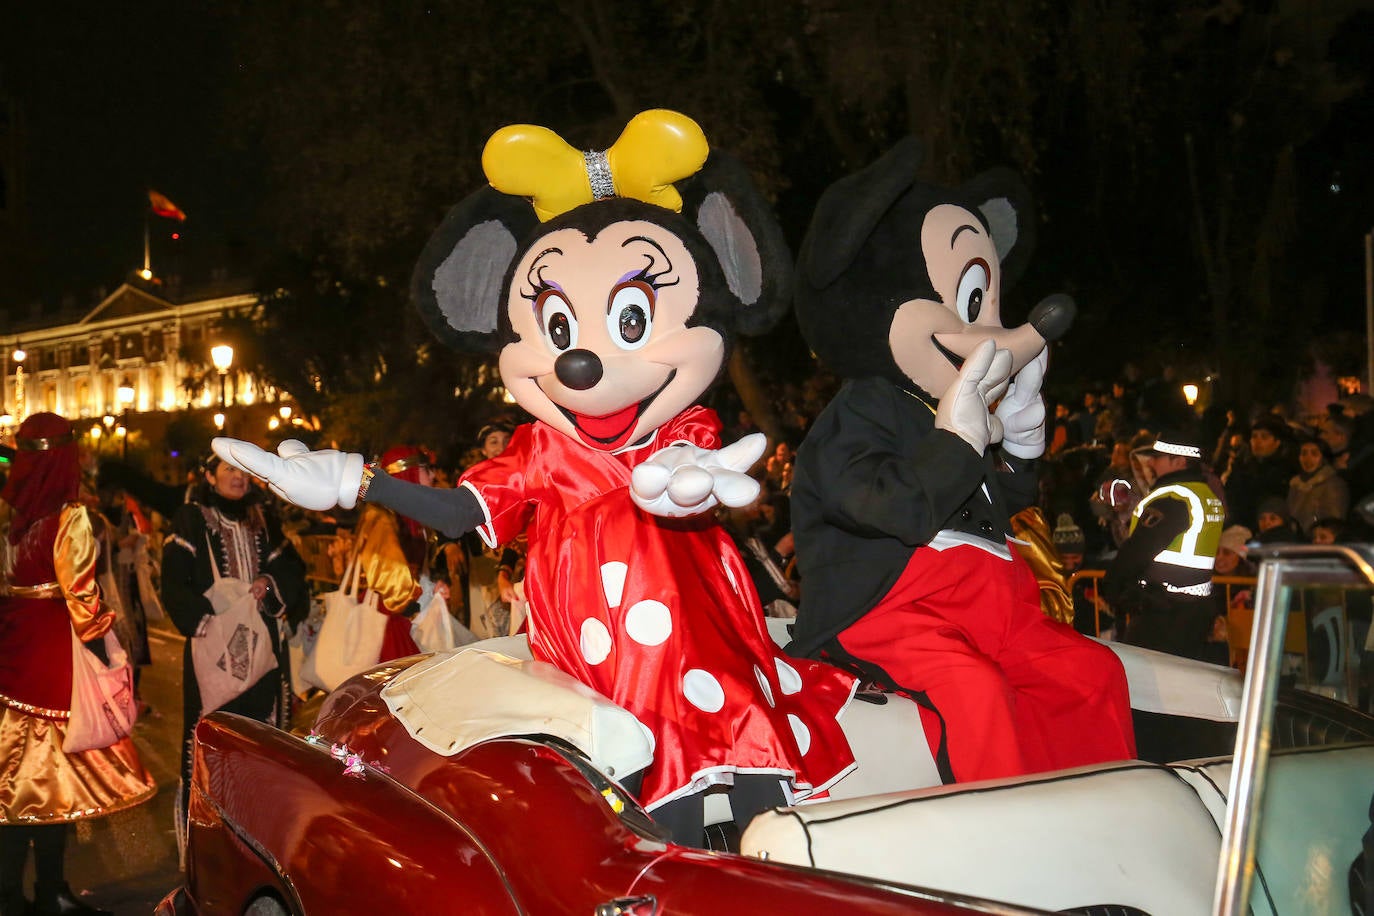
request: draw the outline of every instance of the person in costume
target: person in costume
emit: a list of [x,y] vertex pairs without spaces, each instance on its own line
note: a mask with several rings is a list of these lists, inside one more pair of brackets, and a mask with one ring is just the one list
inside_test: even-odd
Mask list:
[[[469,628],[480,638],[510,635],[512,610],[519,599],[515,587],[522,561],[523,545],[518,541],[493,547],[486,544],[476,532],[472,531],[461,537],[466,581],[465,601]],[[479,432],[477,439],[484,460],[494,459],[504,452],[511,440],[511,428],[499,423],[484,426]]]
[[[72,894],[64,876],[65,844],[71,822],[123,810],[153,798],[156,787],[128,737],[109,747],[68,754],[63,749],[71,706],[73,629],[83,642],[97,644],[116,620],[96,582],[97,549],[91,512],[78,501],[81,468],[70,422],[54,413],[35,413],[18,427],[13,469],[0,496],[0,916],[107,913],[83,903]],[[31,845],[36,867],[33,910],[29,908],[21,885]]]
[[262,494],[243,471],[211,453],[202,464],[202,479],[190,501],[176,510],[163,548],[161,594],[164,606],[175,627],[186,637],[183,666],[183,723],[180,790],[176,818],[179,841],[183,848],[190,789],[194,727],[201,717],[216,710],[204,709],[192,659],[194,642],[207,618],[216,613],[207,594],[218,577],[248,581],[270,636],[277,666],[220,708],[282,728],[290,728],[291,700],[286,632],[306,618],[309,600],[304,562],[283,533],[277,518],[265,511]]
[[[411,635],[411,616],[427,603],[436,588],[429,576],[431,532],[423,526],[379,504],[364,505],[354,532],[353,548],[348,563],[362,563],[361,574],[363,586],[378,593],[380,609],[389,616],[378,661],[383,662],[420,652]],[[424,449],[410,444],[389,448],[376,463],[394,478],[427,487],[433,487],[432,458]],[[443,583],[442,592],[447,598],[448,587]]]
[[1011,515],[1037,499],[1036,461],[1045,450],[1045,409],[1040,394],[1049,341],[1063,334],[1073,318],[1073,301],[1054,295],[1035,308],[1027,325],[1006,329],[1001,320],[1003,293],[1027,258],[1028,205],[1022,184],[1006,171],[991,172],[953,190],[918,183],[919,145],[909,138],[867,168],[832,185],[819,202],[798,260],[797,317],[810,347],[846,382],[813,425],[797,454],[791,494],[792,521],[804,594],[789,651],[804,657],[824,655],[856,668],[886,687],[905,691],[924,706],[942,776],[962,782],[1133,757],[1134,745],[1125,674],[1113,652],[1042,614],[1036,577],[1011,542]]
[[1149,466],[1154,482],[1150,491],[1135,508],[1129,535],[1102,577],[1101,592],[1115,611],[1126,620],[1122,642],[1205,661],[1221,661],[1215,645],[1210,643],[1217,608],[1211,597],[1213,570],[1223,531],[1225,506],[1201,466],[1201,445],[1186,435],[1168,431],[1135,452]]
[[482,160],[490,184],[455,206],[431,239],[414,274],[413,294],[438,336],[461,346],[498,348],[501,378],[514,400],[536,420],[517,429],[503,454],[470,468],[454,491],[429,490],[405,484],[349,455],[284,442],[277,457],[235,440],[216,440],[216,450],[269,481],[274,490],[307,507],[374,499],[449,534],[475,528],[489,546],[529,535],[525,583],[530,651],[632,711],[655,739],[655,756],[632,791],[680,843],[702,843],[702,792],[728,785],[734,817],[742,825],[758,810],[818,793],[848,772],[854,762],[837,718],[853,696],[854,678],[827,665],[784,657],[772,643],[741,557],[710,511],[717,505],[748,505],[759,485],[745,474],[766,446],[761,434],[722,448],[719,418],[694,403],[721,371],[734,332],[757,333],[770,327],[786,304],[788,254],[779,229],[741,166],[709,149],[697,123],[675,112],[649,111],[633,119],[609,151],[579,153],[545,128],[505,127],[488,141]]

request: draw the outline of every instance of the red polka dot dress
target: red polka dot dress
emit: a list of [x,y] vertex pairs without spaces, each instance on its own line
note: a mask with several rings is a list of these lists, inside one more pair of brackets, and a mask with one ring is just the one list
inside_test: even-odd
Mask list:
[[539,422],[519,427],[503,455],[472,467],[461,479],[482,501],[488,520],[478,531],[489,544],[507,543],[523,530],[529,532],[525,587],[530,609],[528,629],[533,656],[563,669],[632,712],[653,736],[656,757],[644,776],[640,799],[647,809],[732,779],[734,773],[777,773],[797,801],[827,788],[853,767],[853,757],[837,720],[855,690],[854,678],[829,666],[783,655],[769,638],[755,590],[732,540],[709,514],[687,519],[663,519],[640,510],[629,495],[632,468],[662,447],[679,441],[719,449],[719,422],[713,412],[697,406],[664,425],[647,443],[613,453],[594,450]]

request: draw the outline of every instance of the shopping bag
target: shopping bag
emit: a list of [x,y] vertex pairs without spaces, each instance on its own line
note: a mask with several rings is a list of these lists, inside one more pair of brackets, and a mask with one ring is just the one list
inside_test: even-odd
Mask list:
[[411,637],[422,652],[437,652],[451,650],[456,646],[453,619],[443,595],[435,594],[420,613],[414,619],[411,626]]
[[214,711],[243,693],[278,665],[267,625],[258,609],[258,600],[252,595],[250,583],[237,578],[220,576],[212,550],[210,563],[214,580],[205,593],[215,613],[206,617],[191,642],[193,669],[200,692],[202,714]]
[[288,642],[288,651],[291,675],[291,690],[298,696],[305,697],[313,686],[317,686],[307,675],[307,667],[324,620],[323,602],[320,598],[312,597],[308,617],[298,625]]
[[324,595],[324,620],[302,672],[303,677],[316,686],[331,692],[348,678],[377,664],[380,656],[388,617],[379,609],[377,592],[369,590],[362,600],[358,600],[361,566],[356,550],[353,560],[345,571],[339,589]]
[[133,669],[124,650],[111,630],[105,633],[104,642],[109,664],[104,663],[84,645],[72,628],[72,692],[70,716],[63,742],[63,752],[73,753],[110,746],[130,735],[137,715],[137,704],[133,688]]
[[155,555],[148,550],[147,536],[140,536],[136,551],[135,567],[136,585],[148,621],[165,620],[167,616],[160,597],[160,573]]

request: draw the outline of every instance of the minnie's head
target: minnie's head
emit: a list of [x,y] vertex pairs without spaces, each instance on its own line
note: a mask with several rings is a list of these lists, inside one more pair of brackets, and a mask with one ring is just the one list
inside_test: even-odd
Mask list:
[[641,440],[694,402],[719,374],[734,333],[759,333],[771,327],[787,304],[788,254],[779,228],[740,164],[708,150],[699,126],[683,115],[651,110],[633,119],[606,153],[579,153],[547,130],[526,126],[505,128],[490,139],[482,160],[492,187],[475,192],[452,210],[428,243],[414,274],[411,292],[438,337],[461,348],[498,351],[502,380],[515,401],[530,414],[594,449],[614,450]]

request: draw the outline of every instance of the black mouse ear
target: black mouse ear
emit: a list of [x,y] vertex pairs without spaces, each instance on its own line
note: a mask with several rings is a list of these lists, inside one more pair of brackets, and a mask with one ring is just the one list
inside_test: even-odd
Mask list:
[[728,154],[712,152],[702,169],[691,180],[680,185],[683,201],[683,215],[693,222],[710,247],[739,306],[734,315],[734,327],[741,333],[753,335],[767,332],[790,307],[792,260],[781,226],[743,164]]
[[1019,175],[1009,169],[999,168],[983,173],[970,180],[960,190],[977,202],[977,208],[987,222],[1001,263],[1002,284],[1004,289],[1010,288],[1025,270],[1034,247],[1035,211],[1029,190]]
[[519,240],[524,239],[538,222],[526,199],[503,194],[488,187],[475,192],[453,207],[433,234],[421,254],[411,278],[412,300],[432,333],[444,343],[458,349],[479,352],[492,352],[502,346],[500,318],[504,280],[519,252]]
[[889,209],[916,180],[916,173],[923,157],[921,146],[915,137],[907,137],[866,168],[841,179],[827,189],[818,202],[799,256],[798,271],[802,280],[815,288],[822,288],[831,284],[848,268]]

